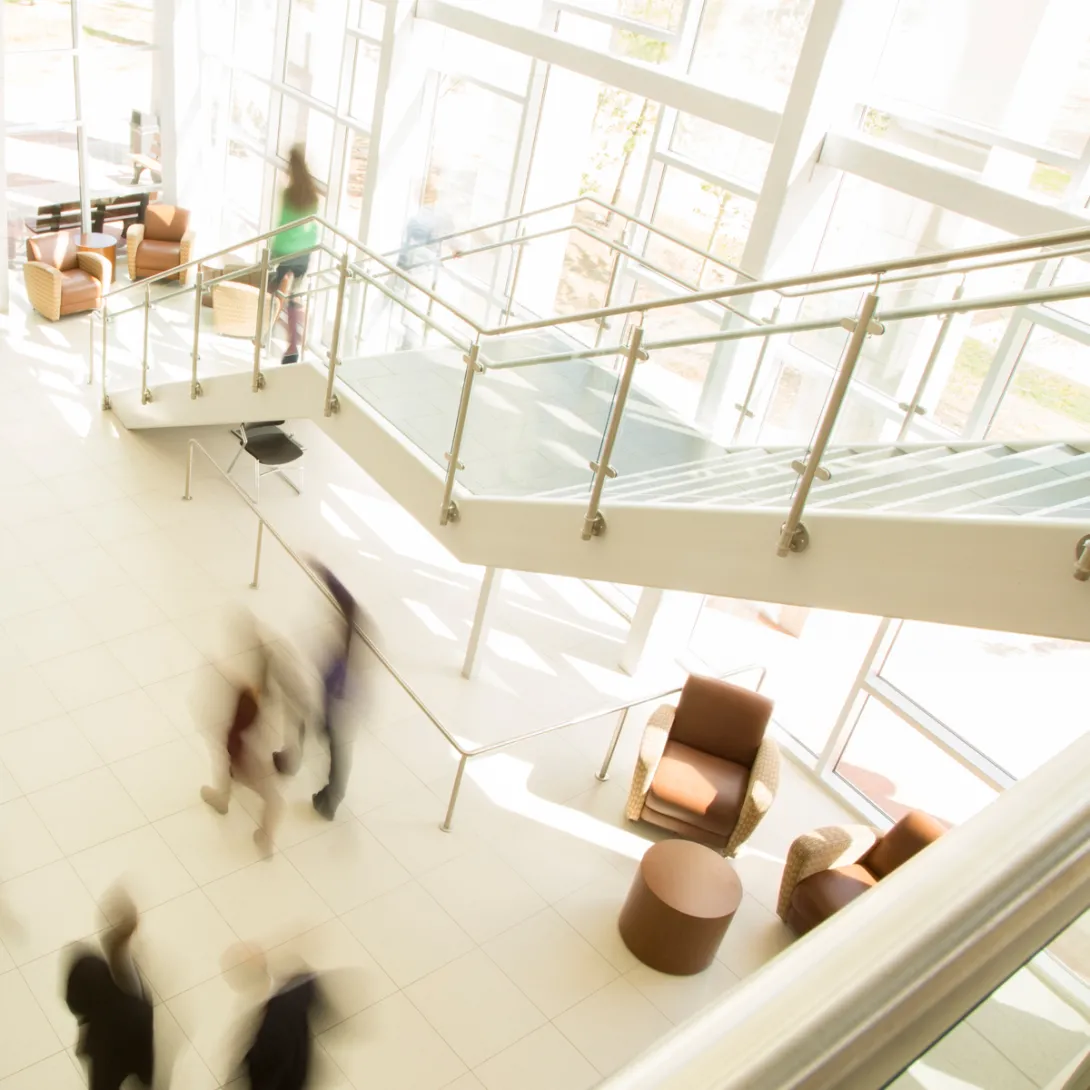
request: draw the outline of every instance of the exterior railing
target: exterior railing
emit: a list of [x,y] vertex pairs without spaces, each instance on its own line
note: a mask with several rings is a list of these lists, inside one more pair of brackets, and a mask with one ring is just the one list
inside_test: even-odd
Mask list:
[[[548,725],[499,741],[475,747],[466,747],[429,707],[374,640],[373,634],[357,622],[354,627],[357,634],[383,667],[458,755],[458,763],[444,818],[440,826],[443,831],[450,830],[467,764],[471,759],[485,756],[516,746],[521,743],[611,715],[619,717],[596,778],[607,781],[611,764],[629,712],[633,708],[676,695],[682,690],[678,686],[577,716],[559,723]],[[250,497],[215,460],[199,440],[189,439],[183,500],[192,500],[193,456],[198,451],[206,458],[220,476],[239,496],[255,516],[258,523],[251,588],[259,587],[263,540],[266,530],[332,604],[336,603],[324,581],[272,525]],[[718,675],[722,679],[753,672],[758,674],[756,691],[760,691],[767,674],[766,668],[758,664],[747,664]]]
[[[148,325],[154,286],[179,274],[184,285],[164,298],[194,290],[191,398],[203,393],[198,372],[201,292],[217,282],[259,272],[263,283],[269,267],[269,240],[304,223],[315,222],[326,234],[316,250],[336,261],[307,291],[336,293],[323,414],[337,412],[336,378],[349,321],[363,323],[370,290],[463,354],[465,371],[448,452],[439,520],[443,525],[459,517],[456,498],[462,442],[476,383],[484,372],[579,360],[616,358],[620,377],[603,430],[599,456],[587,465],[592,475],[581,533],[587,541],[605,531],[602,500],[617,469],[609,462],[624,419],[637,365],[657,353],[699,346],[714,349],[732,342],[759,340],[756,364],[739,410],[738,432],[750,409],[771,338],[845,328],[851,333],[837,367],[806,458],[796,464],[799,477],[787,500],[788,512],[775,548],[781,557],[806,549],[808,537],[803,518],[814,479],[824,479],[821,463],[849,393],[868,390],[855,376],[867,337],[880,335],[888,324],[936,315],[944,319],[916,393],[901,404],[900,440],[908,436],[953,314],[1052,303],[1090,296],[1090,282],[974,297],[964,295],[965,276],[986,269],[1090,254],[1090,227],[931,254],[758,281],[737,267],[658,228],[591,197],[581,201],[615,216],[629,229],[657,234],[735,276],[735,283],[702,291],[605,306],[575,314],[512,321],[522,250],[532,239],[587,227],[575,222],[538,231],[526,230],[533,217],[573,210],[579,201],[565,203],[432,240],[432,247],[470,234],[510,228],[512,237],[459,251],[448,263],[476,253],[508,247],[516,254],[499,301],[502,323],[494,326],[478,320],[427,284],[418,270],[400,268],[394,255],[377,253],[315,215],[132,284],[117,285],[107,295],[102,314],[102,403],[108,407],[107,329],[111,321],[137,310],[145,312],[140,398],[147,403],[153,395],[148,380]],[[719,332],[649,337],[646,325],[649,314],[699,304],[719,305],[723,318]],[[860,314],[836,314],[780,320],[779,307],[797,298],[848,290],[865,292]],[[882,309],[879,298],[890,285],[960,276],[961,284],[950,300]],[[543,329],[571,342],[571,348],[530,356],[501,357],[513,337]],[[598,342],[609,319],[623,318],[628,332],[622,343],[579,345],[565,332],[577,323],[598,322]],[[214,257],[261,244],[260,260],[247,268],[207,279],[201,267]],[[636,261],[678,284],[678,278],[639,254],[626,241],[590,234],[615,251],[607,300],[617,279],[617,260]],[[254,335],[253,388],[256,393],[264,384],[261,363],[265,329],[264,293],[260,293]],[[759,319],[745,309],[761,294],[775,301],[771,319]],[[349,317],[346,295],[350,285],[363,292],[357,316]],[[135,291],[142,297],[129,307],[121,304]],[[184,283],[194,271],[196,286]]]

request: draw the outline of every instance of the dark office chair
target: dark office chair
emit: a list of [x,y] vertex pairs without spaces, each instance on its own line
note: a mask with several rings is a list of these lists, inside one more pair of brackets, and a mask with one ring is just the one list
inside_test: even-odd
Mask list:
[[227,469],[229,475],[243,452],[251,456],[254,462],[256,499],[260,498],[261,477],[271,473],[278,474],[300,495],[303,488],[303,465],[298,465],[298,485],[284,472],[287,466],[302,459],[304,448],[288,433],[282,430],[283,420],[243,423],[231,433],[239,440],[240,448]]

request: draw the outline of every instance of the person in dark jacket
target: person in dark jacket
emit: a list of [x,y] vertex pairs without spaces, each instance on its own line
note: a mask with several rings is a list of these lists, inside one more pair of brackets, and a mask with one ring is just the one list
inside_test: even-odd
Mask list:
[[[312,799],[315,811],[331,821],[345,794],[352,756],[352,737],[346,714],[346,699],[348,695],[351,662],[357,626],[364,616],[354,598],[341,581],[324,565],[316,564],[315,569],[323,580],[338,610],[340,622],[332,653],[322,672],[322,707],[321,724],[329,749],[329,772],[326,786],[314,794]],[[298,754],[289,746],[274,754],[274,765],[280,773],[291,774],[298,766]]]
[[130,940],[138,924],[138,916],[131,901],[122,891],[114,895],[117,923],[102,939],[104,956],[86,947],[75,948],[65,980],[65,1001],[81,1027],[76,1051],[88,1067],[90,1090],[118,1090],[128,1076],[135,1076],[143,1086],[150,1086],[154,1073],[153,1007],[129,953]]
[[302,1090],[306,1086],[310,1069],[312,1045],[311,1015],[322,999],[316,977],[310,972],[292,976],[278,988],[266,1002],[252,1042],[244,1058],[244,1063],[252,1090]]

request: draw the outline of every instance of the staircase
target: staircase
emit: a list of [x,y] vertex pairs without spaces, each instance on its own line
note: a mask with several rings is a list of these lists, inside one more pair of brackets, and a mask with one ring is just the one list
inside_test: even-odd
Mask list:
[[[835,441],[836,410],[825,409],[829,444],[729,448],[716,445],[631,381],[638,356],[621,345],[600,355],[575,341],[564,326],[489,330],[481,321],[479,369],[467,368],[465,346],[430,337],[426,347],[342,358],[332,379],[321,360],[286,368],[264,364],[262,387],[255,392],[252,372],[215,358],[215,348],[202,341],[199,397],[191,382],[162,373],[152,385],[109,390],[112,409],[128,428],[237,424],[241,420],[309,417],[463,562],[586,578],[1078,639],[1090,639],[1090,586],[1072,577],[1090,521],[1090,443],[1080,441],[847,444]],[[778,555],[777,546],[809,464],[813,477],[789,555]],[[877,316],[887,324],[901,316],[890,311]],[[947,267],[957,254],[935,258]]]

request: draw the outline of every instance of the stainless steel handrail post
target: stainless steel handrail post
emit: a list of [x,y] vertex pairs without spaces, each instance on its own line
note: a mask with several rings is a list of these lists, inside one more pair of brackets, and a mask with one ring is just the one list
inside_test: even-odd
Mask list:
[[148,386],[150,307],[150,285],[145,285],[144,300],[144,320],[141,380],[141,404],[147,404],[153,399]]
[[95,334],[94,319],[95,311],[91,310],[88,314],[89,330],[89,351],[87,384],[92,386],[94,375],[94,364]]
[[[610,307],[621,255],[618,251],[614,251],[610,275],[603,304],[604,307]],[[598,328],[595,338],[594,346],[599,347],[603,335],[609,324],[609,319],[599,319],[597,323]]]
[[[897,436],[897,442],[903,441],[909,433],[914,416],[923,415],[924,411],[921,406],[921,402],[948,335],[954,316],[954,312],[949,312],[943,316],[934,343],[911,400],[907,403],[902,403],[899,407],[905,411],[905,416]],[[953,293],[953,302],[962,299],[967,278],[963,277]]]
[[107,388],[107,360],[108,338],[108,319],[107,302],[104,297],[101,310],[102,338],[101,365],[101,410],[108,410],[111,406]]
[[342,323],[344,311],[344,300],[348,275],[349,256],[347,250],[340,257],[339,277],[333,327],[331,339],[326,390],[325,394],[324,415],[330,416],[338,409],[337,399],[334,392],[335,370],[339,363],[339,355]]
[[469,754],[461,753],[444,819],[440,826],[441,831],[449,832],[454,812],[458,799]]
[[193,338],[191,368],[192,368],[190,394],[191,400],[195,400],[203,392],[198,378],[199,345],[200,324],[203,301],[203,276],[199,267],[195,279],[195,294],[193,328]]
[[619,714],[617,723],[600,769],[595,775],[598,780],[604,782],[608,779],[610,766],[625,725],[629,708],[624,708]]
[[786,557],[791,551],[804,551],[806,538],[802,534],[796,540],[796,533],[801,527],[801,517],[814,479],[818,471],[856,367],[878,303],[878,295],[872,290],[864,298],[860,314],[854,321],[854,325],[841,367],[837,375],[823,416],[795,491],[787,518],[782,528],[777,549],[777,556]]
[[194,449],[195,441],[191,440],[187,448],[187,461],[186,466],[185,489],[182,499],[187,501],[191,500],[191,483],[192,477]]
[[599,505],[607,476],[616,476],[616,471],[609,465],[637,362],[648,357],[642,349],[643,329],[642,323],[632,329],[623,369],[611,409],[598,461],[590,463],[590,467],[595,474],[582,531],[582,540],[588,540],[604,532],[605,520],[599,509]]
[[250,586],[254,589],[258,588],[263,537],[263,533],[265,524],[263,519],[259,519],[258,524],[255,553],[253,576]]
[[472,387],[475,375],[484,369],[479,360],[480,345],[478,340],[473,343],[464,359],[466,368],[450,450],[446,456],[448,462],[440,518],[440,525],[445,525],[450,521],[456,521],[458,517],[458,508],[453,499],[453,494],[456,471],[465,467],[459,462],[459,457],[470,400]]
[[507,299],[500,324],[505,326],[510,319],[513,307],[515,294],[517,290],[525,244],[522,240],[522,236],[525,232],[521,223],[516,231],[516,236],[512,244],[516,247],[516,254],[510,283],[506,292]]
[[[739,411],[739,415],[732,438],[732,442],[737,442],[746,420],[754,416],[750,406],[764,363],[771,338],[771,333],[763,339],[742,403],[736,404],[735,408]],[[774,308],[768,324],[772,326],[777,325],[781,305],[777,303]]]
[[252,392],[257,392],[265,387],[265,379],[261,370],[262,338],[264,323],[264,308],[268,281],[269,259],[269,248],[266,244],[262,250],[259,275],[257,309],[254,344],[253,363]]

